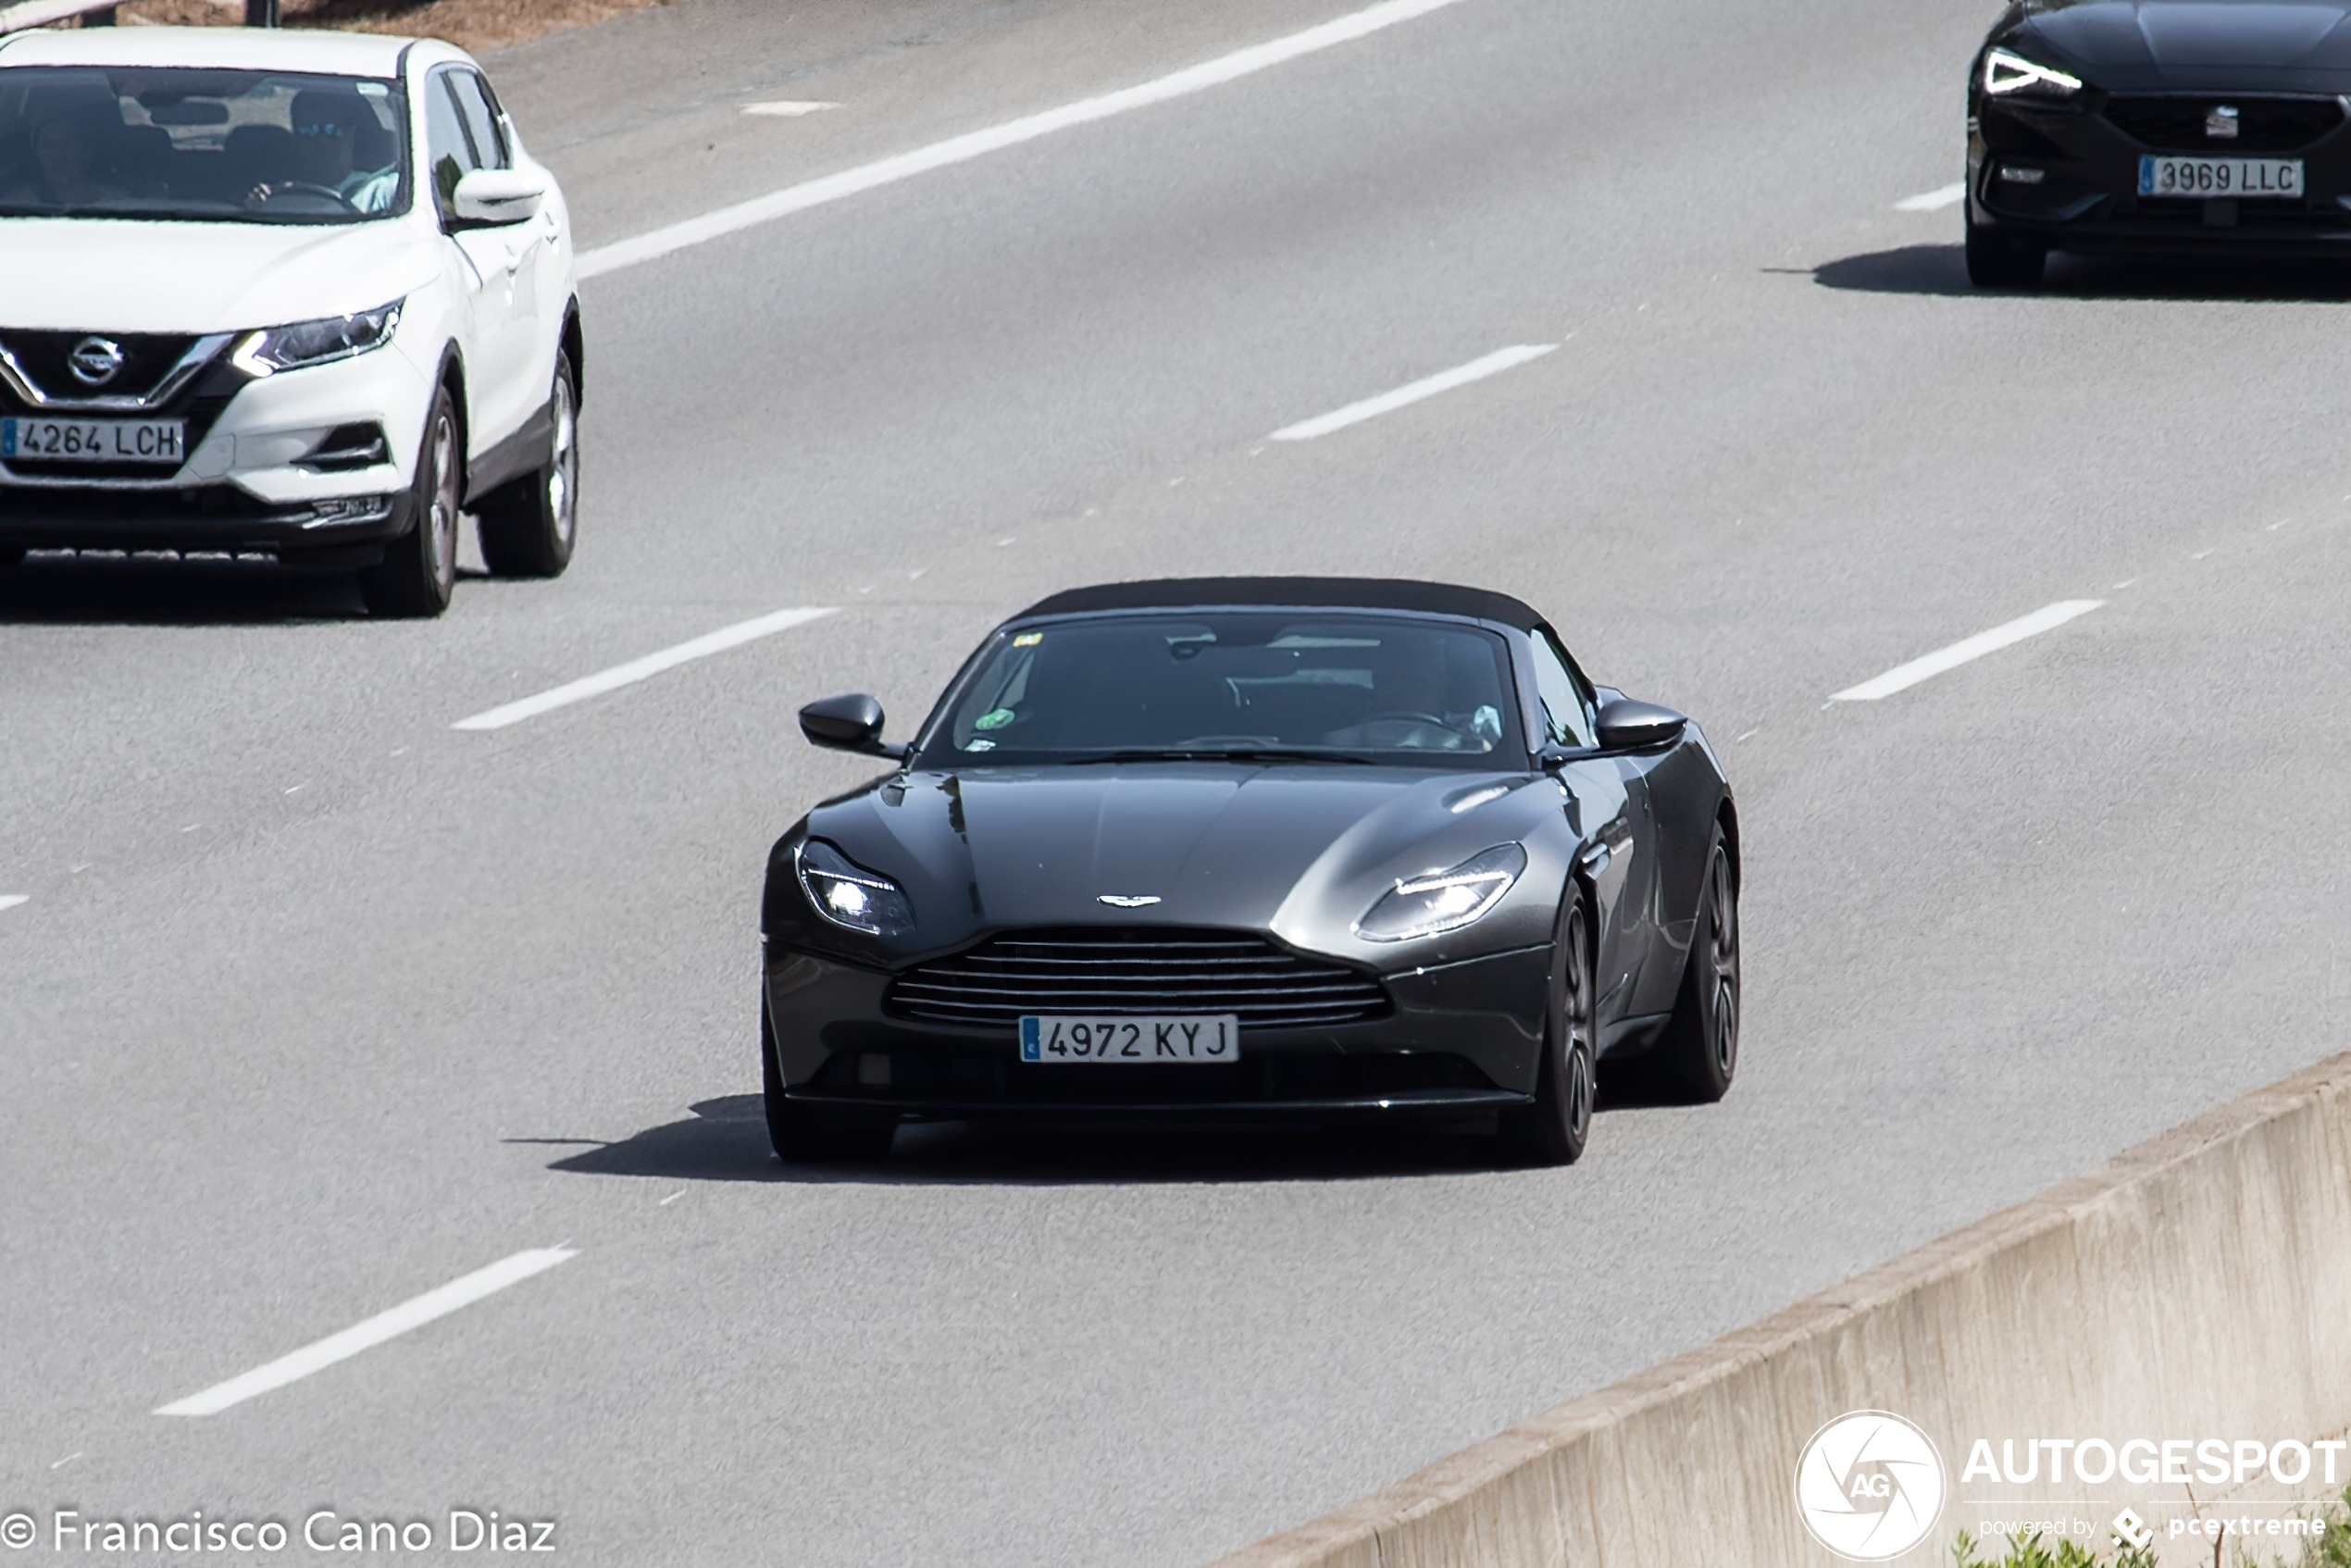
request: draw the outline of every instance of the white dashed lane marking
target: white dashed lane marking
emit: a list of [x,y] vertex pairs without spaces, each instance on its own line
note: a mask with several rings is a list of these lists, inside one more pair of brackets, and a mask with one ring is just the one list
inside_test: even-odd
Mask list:
[[1904,198],[1895,204],[1897,210],[1907,212],[1930,212],[1938,211],[1959,204],[1967,193],[1964,181],[1955,181],[1947,186]]
[[2058,603],[1900,666],[1868,681],[1835,693],[1830,701],[1870,701],[1885,698],[1987,654],[2047,631],[2102,606],[2105,601],[2071,600]]
[[305,1377],[554,1267],[578,1255],[573,1250],[562,1247],[521,1251],[404,1302],[352,1326],[224,1382],[159,1408],[153,1413],[168,1416],[206,1416]]
[[1269,440],[1288,442],[1312,440],[1511,369],[1555,351],[1557,343],[1511,346],[1462,365],[1273,432]]
[[836,607],[793,607],[741,622],[534,695],[485,711],[455,722],[452,728],[466,731],[494,730],[639,682],[678,666],[715,654],[836,613]]

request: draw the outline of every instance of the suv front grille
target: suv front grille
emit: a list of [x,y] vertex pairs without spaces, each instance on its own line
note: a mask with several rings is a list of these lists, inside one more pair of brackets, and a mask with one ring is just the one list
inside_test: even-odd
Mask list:
[[1023,1014],[1235,1014],[1246,1027],[1314,1027],[1358,1022],[1387,1015],[1389,1002],[1375,978],[1334,962],[1293,953],[1247,933],[1146,927],[1027,931],[1000,936],[971,951],[918,966],[891,982],[885,1005],[905,1017],[966,1025],[1014,1025]]
[[[199,341],[193,335],[120,334],[12,329],[0,333],[0,343],[32,391],[54,402],[70,404],[102,397],[147,399]],[[75,346],[94,336],[118,346],[123,357],[118,369],[103,383],[94,385],[81,380],[71,368],[69,355]]]
[[[2345,106],[2336,98],[2230,97],[2211,96],[2119,96],[2109,99],[2103,111],[2109,123],[2142,144],[2158,149],[2223,156],[2296,152],[2339,128],[2345,120]],[[2212,138],[2206,133],[2207,116],[2224,105],[2238,109],[2238,134],[2233,138]]]

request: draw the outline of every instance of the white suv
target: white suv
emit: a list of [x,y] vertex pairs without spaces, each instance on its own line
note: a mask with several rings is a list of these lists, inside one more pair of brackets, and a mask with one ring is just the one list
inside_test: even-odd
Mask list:
[[21,32],[0,40],[0,570],[42,548],[265,554],[286,565],[359,569],[365,601],[377,615],[433,616],[450,601],[461,509],[478,513],[485,560],[499,574],[554,576],[569,562],[576,533],[582,348],[569,224],[553,176],[527,155],[478,64],[450,44],[363,35],[215,28]]

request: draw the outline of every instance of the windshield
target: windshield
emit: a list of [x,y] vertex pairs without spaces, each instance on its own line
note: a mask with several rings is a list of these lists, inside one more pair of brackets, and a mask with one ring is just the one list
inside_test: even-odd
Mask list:
[[351,222],[404,210],[407,202],[404,122],[397,86],[388,81],[268,71],[24,67],[0,68],[0,215],[322,224]]
[[1199,757],[1493,766],[1497,752],[1524,762],[1504,644],[1489,631],[1461,624],[1350,612],[1237,611],[1082,620],[1002,631],[980,653],[928,725],[919,745],[938,762],[1063,763]]

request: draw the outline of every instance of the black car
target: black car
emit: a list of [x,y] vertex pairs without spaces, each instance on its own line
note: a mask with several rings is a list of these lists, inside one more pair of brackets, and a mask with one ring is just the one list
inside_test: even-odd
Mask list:
[[1412,582],[1321,579],[1230,579],[1124,583],[1055,594],[1001,625],[966,662],[909,745],[884,744],[882,708],[869,696],[835,697],[801,710],[812,742],[892,759],[892,772],[816,808],[773,846],[763,903],[762,1064],[771,1139],[786,1160],[877,1156],[902,1119],[1035,1118],[1315,1122],[1358,1114],[1492,1115],[1517,1159],[1564,1164],[1585,1147],[1598,1059],[1649,1052],[1696,1100],[1719,1100],[1737,1065],[1738,825],[1722,767],[1695,723],[1588,681],[1539,614],[1502,593]]
[[1968,94],[1966,260],[1972,280],[1983,287],[2029,287],[2040,281],[2048,252],[2293,253],[2351,255],[2351,134],[2345,129],[2351,85],[2351,6],[2330,0],[2023,0],[2008,7],[1973,63]]

